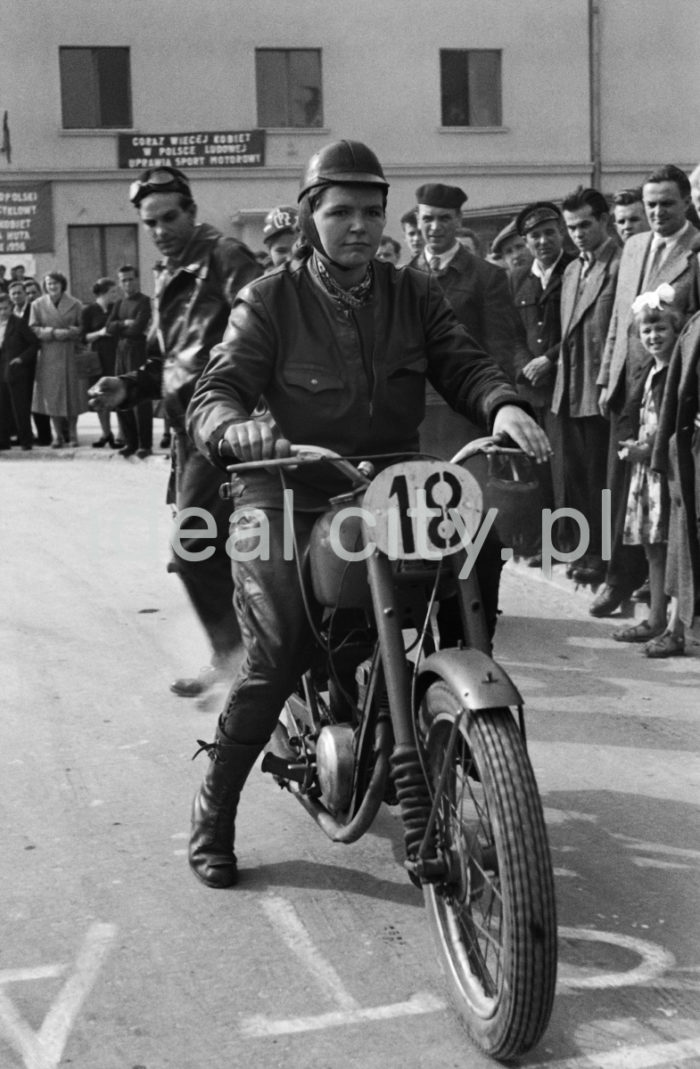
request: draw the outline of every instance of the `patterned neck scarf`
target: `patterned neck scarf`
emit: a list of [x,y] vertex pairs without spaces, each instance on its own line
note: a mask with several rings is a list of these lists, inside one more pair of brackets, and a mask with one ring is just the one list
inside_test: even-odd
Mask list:
[[347,309],[356,309],[368,304],[371,299],[374,279],[372,263],[368,264],[367,272],[362,281],[346,290],[339,286],[328,270],[323,261],[318,255],[314,253],[314,258],[320,279],[332,300],[342,308]]

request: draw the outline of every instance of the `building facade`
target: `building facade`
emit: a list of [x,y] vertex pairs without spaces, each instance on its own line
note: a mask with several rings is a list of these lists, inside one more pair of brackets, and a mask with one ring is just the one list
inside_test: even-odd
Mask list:
[[127,262],[138,264],[148,293],[153,251],[128,200],[128,183],[152,160],[165,159],[190,169],[201,217],[260,249],[263,214],[273,205],[295,203],[300,171],[306,159],[324,143],[344,136],[365,141],[378,153],[391,184],[386,232],[400,238],[399,216],[413,205],[416,186],[433,179],[458,184],[466,190],[468,223],[488,238],[517,207],[534,199],[559,199],[578,184],[598,180],[606,192],[637,183],[652,166],[669,161],[691,170],[700,157],[696,137],[700,79],[695,50],[700,39],[700,2],[694,0],[468,0],[293,0],[198,0],[123,0],[117,5],[100,0],[5,0],[3,7],[4,60],[0,68],[0,119],[4,120],[0,161],[0,263],[27,262],[38,274],[55,267],[68,275],[73,293],[88,300],[92,281]]

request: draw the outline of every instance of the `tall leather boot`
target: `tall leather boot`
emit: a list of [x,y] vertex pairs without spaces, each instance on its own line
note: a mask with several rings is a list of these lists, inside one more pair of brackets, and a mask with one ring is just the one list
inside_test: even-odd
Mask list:
[[192,814],[192,828],[189,849],[189,863],[195,875],[210,888],[223,888],[235,885],[238,879],[237,860],[234,851],[235,819],[241,791],[247,777],[262,749],[262,745],[247,745],[234,742],[217,727],[215,741],[210,744],[198,740],[201,749],[205,750],[210,758],[210,763],[202,784],[193,801]]

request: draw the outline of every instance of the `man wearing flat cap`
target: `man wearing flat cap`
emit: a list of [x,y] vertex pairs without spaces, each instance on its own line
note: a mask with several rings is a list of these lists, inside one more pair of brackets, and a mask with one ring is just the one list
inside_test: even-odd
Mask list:
[[[551,410],[552,397],[561,341],[561,323],[560,312],[562,280],[565,269],[575,258],[564,246],[564,226],[562,214],[554,203],[541,201],[528,205],[516,216],[515,225],[533,258],[530,266],[514,271],[510,278],[511,291],[518,316],[522,345],[516,357],[516,383],[519,392],[531,405],[538,423],[545,431],[554,449],[558,448],[558,423]],[[538,471],[544,507],[554,508],[555,499],[551,470],[548,464]],[[529,561],[533,566],[539,563],[536,555]]]
[[[460,187],[429,182],[416,190],[418,221],[425,243],[423,251],[412,261],[410,266],[434,276],[457,317],[480,347],[484,349],[510,378],[514,380],[514,357],[518,342],[516,332],[516,315],[509,292],[507,275],[504,270],[475,255],[459,243],[457,235],[461,225],[461,208],[468,197]],[[444,402],[430,389],[427,394],[427,411],[422,430],[422,448],[444,456],[451,455],[466,441],[476,436],[476,430],[459,416],[454,415]]]

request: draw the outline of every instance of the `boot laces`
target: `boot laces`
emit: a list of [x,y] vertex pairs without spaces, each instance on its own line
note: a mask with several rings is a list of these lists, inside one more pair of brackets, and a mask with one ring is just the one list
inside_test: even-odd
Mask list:
[[220,745],[215,741],[210,743],[197,738],[198,748],[191,759],[194,760],[199,756],[200,753],[205,752],[210,759],[211,760],[216,761],[220,760]]

